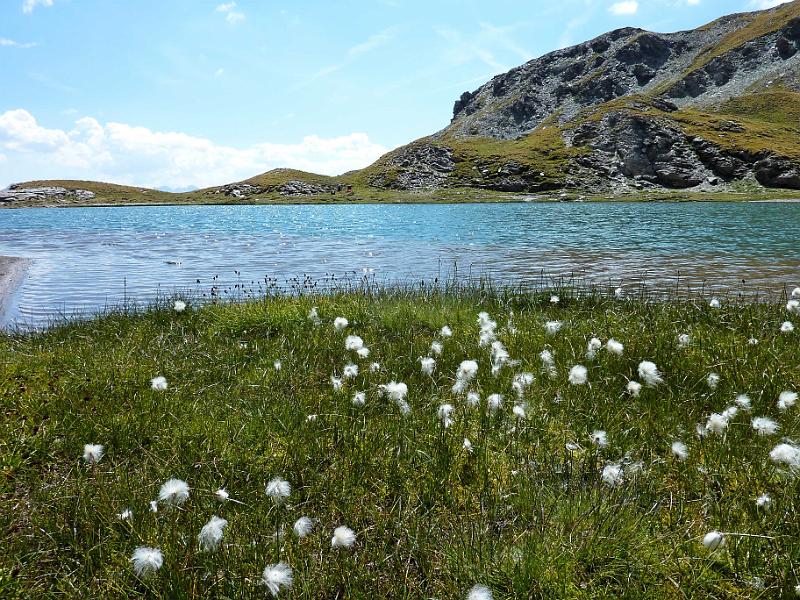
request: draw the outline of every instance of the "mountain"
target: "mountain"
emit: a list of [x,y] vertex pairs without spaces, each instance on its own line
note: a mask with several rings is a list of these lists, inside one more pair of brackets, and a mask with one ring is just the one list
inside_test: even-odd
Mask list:
[[751,182],[771,187],[800,189],[800,0],[770,10],[727,16],[692,31],[661,34],[630,28],[619,29],[573,47],[558,50],[498,76],[473,92],[465,92],[455,103],[453,121],[444,130],[389,153],[361,174],[368,184],[403,189],[461,186],[524,192],[565,188],[601,191],[652,188],[705,188]]
[[496,77],[478,89],[464,94],[455,102],[452,121],[445,129],[392,151],[367,168],[334,178],[281,168],[239,183],[179,194],[87,182],[51,181],[19,184],[0,194],[0,203],[22,204],[109,202],[247,202],[292,197],[331,198],[350,189],[355,199],[391,200],[407,192],[435,194],[444,190],[473,196],[483,191],[529,193],[558,190],[595,194],[623,194],[673,190],[754,192],[764,188],[800,189],[800,0],[796,0],[769,10],[726,16],[695,30],[663,34],[631,28],[618,29],[581,44],[552,52]]

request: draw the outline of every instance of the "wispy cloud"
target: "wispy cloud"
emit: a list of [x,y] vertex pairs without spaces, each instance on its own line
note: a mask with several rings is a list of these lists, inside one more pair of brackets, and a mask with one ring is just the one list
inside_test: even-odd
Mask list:
[[372,35],[365,41],[352,47],[348,51],[348,56],[352,57],[368,53],[392,41],[396,36],[398,32],[398,27],[390,27]]
[[24,0],[22,5],[22,9],[25,14],[31,14],[35,8],[39,6],[44,7],[50,7],[54,5],[54,0]]
[[749,7],[761,10],[772,8],[789,2],[792,0],[750,0]]
[[215,11],[224,14],[227,22],[233,25],[245,20],[245,14],[237,9],[237,2],[228,2],[220,4],[216,7]]
[[37,46],[37,43],[21,43],[14,40],[9,39],[5,38],[0,38],[0,47],[8,47],[24,49],[32,48]]
[[491,68],[494,74],[509,70],[508,66],[497,60],[493,52],[480,40],[480,36],[467,36],[459,31],[446,27],[439,27],[434,30],[448,45],[445,54],[445,59],[453,65],[462,65],[477,60]]

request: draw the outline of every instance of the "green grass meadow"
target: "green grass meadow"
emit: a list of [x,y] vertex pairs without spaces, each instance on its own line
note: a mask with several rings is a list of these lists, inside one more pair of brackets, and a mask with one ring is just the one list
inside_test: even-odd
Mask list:
[[[777,408],[780,392],[800,390],[800,332],[781,332],[784,321],[800,323],[782,302],[725,301],[715,310],[705,300],[658,301],[562,291],[557,304],[547,294],[479,289],[358,292],[193,307],[179,314],[166,305],[138,314],[112,314],[88,321],[54,325],[43,332],[0,335],[0,526],[0,598],[271,598],[261,578],[265,567],[282,561],[292,568],[293,586],[279,590],[280,598],[464,598],[477,583],[490,589],[494,598],[790,598],[800,580],[800,486],[793,470],[770,461],[770,452],[781,442],[800,442],[800,407]],[[490,346],[479,347],[478,314],[484,310],[497,322],[496,335],[515,362],[491,374]],[[174,477],[188,482],[191,497],[182,505],[150,507],[164,481]],[[468,388],[481,396],[477,408],[451,390],[461,361],[475,359],[480,369]],[[625,390],[643,360],[655,362],[665,381],[634,397]],[[130,558],[140,545],[161,549],[164,564],[150,577],[137,577]],[[229,521],[217,551],[200,552],[197,535],[215,514]],[[704,429],[710,415],[732,406],[740,393],[751,397],[752,410],[739,409],[719,434]],[[378,387],[393,381],[407,384],[407,415]],[[285,504],[276,504],[265,492],[265,484],[279,476],[293,488]],[[624,343],[621,357],[603,348],[589,361],[586,347],[592,337]],[[341,525],[353,529],[357,538],[351,549],[332,548],[333,530]],[[757,435],[750,422],[756,416],[772,417],[781,427],[774,435]],[[419,359],[430,355],[433,341],[443,343],[432,375],[423,373]],[[105,456],[94,466],[83,460],[84,444],[104,444]],[[359,335],[370,350],[368,359],[344,348],[347,335]],[[512,388],[513,376],[526,371],[535,375],[521,400]],[[342,377],[346,364],[357,364],[360,372],[335,392],[331,376]],[[310,536],[297,538],[291,526],[302,515],[315,522]],[[724,545],[713,552],[702,545],[704,535],[723,531]],[[570,368],[586,365],[588,383],[571,385]],[[622,477],[611,486],[602,475],[607,465],[620,465]],[[547,374],[539,354],[547,349],[554,355],[555,375]],[[441,404],[453,405],[452,424],[445,428],[438,414]],[[674,441],[685,442],[689,455],[682,461],[670,451]],[[487,396],[502,393],[502,407],[489,411]],[[604,448],[590,439],[597,429],[608,433]],[[156,375],[169,381],[164,392],[150,388]],[[555,335],[546,333],[548,320],[564,324]],[[333,327],[336,316],[350,320],[343,332]],[[364,407],[351,402],[358,391],[367,393]],[[715,390],[707,383],[710,372],[721,376]],[[214,494],[221,487],[231,495],[223,504]],[[692,339],[686,347],[676,341],[685,332]],[[316,305],[321,324],[307,317]],[[441,337],[442,326],[452,327],[453,337]],[[768,493],[770,505],[756,505]]]

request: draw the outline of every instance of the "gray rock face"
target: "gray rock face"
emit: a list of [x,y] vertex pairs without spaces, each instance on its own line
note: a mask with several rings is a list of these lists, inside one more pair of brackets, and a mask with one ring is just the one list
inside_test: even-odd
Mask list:
[[236,183],[223,186],[214,191],[215,194],[221,194],[229,197],[238,198],[248,198],[263,193],[265,189],[255,185],[243,183]]
[[297,180],[292,180],[278,187],[279,193],[286,196],[299,196],[312,195],[329,194],[336,190],[335,186],[310,183]]
[[0,190],[0,203],[11,203],[23,201],[28,201],[46,203],[54,202],[58,203],[73,200],[89,201],[95,198],[95,194],[87,190],[71,190],[61,187],[20,188],[15,185],[11,185],[7,190]]

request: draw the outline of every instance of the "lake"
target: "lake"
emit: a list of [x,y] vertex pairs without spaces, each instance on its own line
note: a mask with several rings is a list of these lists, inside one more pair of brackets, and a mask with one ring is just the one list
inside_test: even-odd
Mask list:
[[800,205],[748,203],[523,203],[515,204],[398,205],[186,206],[0,210],[0,255],[29,257],[35,260],[4,321],[33,326],[55,315],[99,310],[128,301],[144,302],[175,293],[189,293],[195,296],[258,294],[271,287],[290,288],[294,277],[330,284],[333,274],[338,278],[374,277],[380,283],[406,283],[450,276],[489,275],[497,281],[536,284],[575,274],[583,281],[609,285],[646,283],[654,288],[703,288],[712,292],[781,293],[785,286],[800,284],[800,247],[796,236],[800,222]]

